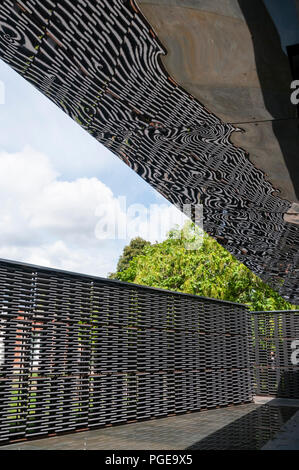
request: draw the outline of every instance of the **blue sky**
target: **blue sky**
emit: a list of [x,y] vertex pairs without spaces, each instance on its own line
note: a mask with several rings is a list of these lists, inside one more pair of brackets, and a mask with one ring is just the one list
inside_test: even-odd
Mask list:
[[[178,212],[171,207],[169,203],[113,154],[89,135],[50,101],[3,62],[0,60],[0,78],[5,90],[5,102],[0,105],[0,199],[0,258],[10,259],[103,276],[115,269],[119,254],[132,236],[139,234],[152,241],[164,239],[167,231],[175,223],[180,221]],[[130,229],[126,240],[101,239],[97,234],[96,228],[103,213],[103,207],[118,207],[120,220],[127,222]],[[148,232],[149,228],[144,210],[140,213],[134,211],[134,204],[142,204],[144,209],[154,205],[154,217],[162,217],[164,224],[159,232]],[[131,207],[130,213],[119,207],[118,197],[126,197],[126,205]]]

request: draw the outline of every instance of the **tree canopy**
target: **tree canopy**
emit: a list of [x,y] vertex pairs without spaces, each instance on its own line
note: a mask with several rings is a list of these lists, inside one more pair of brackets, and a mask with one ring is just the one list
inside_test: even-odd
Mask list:
[[199,236],[194,230],[194,224],[188,222],[183,229],[174,229],[170,231],[166,240],[160,243],[151,244],[139,238],[131,241],[130,245],[126,247],[118,263],[117,272],[111,275],[113,278],[128,282],[214,298],[224,300],[247,304],[251,310],[257,311],[266,310],[287,310],[296,309],[297,307],[289,303],[254,274],[244,265],[234,258],[230,253],[207,234],[203,234],[203,242],[200,249],[186,249],[186,228],[189,232],[188,241],[190,245],[190,231],[191,233],[191,242]]

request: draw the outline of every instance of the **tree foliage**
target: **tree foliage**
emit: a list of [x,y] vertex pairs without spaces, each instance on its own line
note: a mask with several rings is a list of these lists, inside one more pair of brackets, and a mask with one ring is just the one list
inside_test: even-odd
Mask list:
[[203,235],[203,243],[200,249],[194,250],[186,249],[186,226],[189,231],[189,239],[190,243],[190,230],[194,237],[199,236],[194,231],[194,225],[188,222],[183,230],[175,229],[169,232],[167,239],[161,243],[151,245],[147,242],[143,245],[139,242],[136,256],[132,256],[136,251],[125,248],[126,252],[120,259],[118,272],[112,276],[122,281],[131,282],[143,285],[161,288],[235,302],[247,304],[251,310],[257,311],[266,310],[289,310],[297,308],[285,300],[275,291],[263,282],[212,238],[206,234]]
[[[129,267],[129,264],[132,259],[142,253],[145,247],[150,245],[150,242],[149,242],[145,240],[140,237],[135,237],[137,238],[132,239],[129,245],[125,246],[123,253],[119,259],[117,266],[117,273],[123,272],[125,270]],[[112,273],[108,276],[111,278],[115,278],[115,275],[116,274]]]

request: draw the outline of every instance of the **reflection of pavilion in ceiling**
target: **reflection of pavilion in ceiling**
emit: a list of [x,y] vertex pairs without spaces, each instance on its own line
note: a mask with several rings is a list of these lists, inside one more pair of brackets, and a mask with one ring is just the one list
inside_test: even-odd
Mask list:
[[91,1],[78,1],[73,7],[66,1],[53,2],[49,0],[42,1],[13,2],[5,0],[0,7],[2,20],[0,34],[0,56],[30,82],[37,87],[100,142],[107,146],[135,171],[175,205],[204,203],[204,228],[241,261],[261,277],[278,289],[287,298],[298,302],[298,269],[297,264],[298,226],[284,222],[284,215],[290,207],[290,203],[276,196],[273,188],[262,172],[252,165],[245,151],[229,142],[235,126],[224,123],[173,81],[164,70],[160,58],[166,52],[133,1],[103,0],[96,5]]

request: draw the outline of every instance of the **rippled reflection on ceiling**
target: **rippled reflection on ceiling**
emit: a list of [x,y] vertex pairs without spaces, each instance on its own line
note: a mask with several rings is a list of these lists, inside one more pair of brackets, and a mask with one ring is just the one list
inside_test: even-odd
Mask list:
[[284,215],[292,204],[274,195],[274,188],[265,178],[263,172],[254,167],[244,150],[233,145],[229,140],[235,126],[224,123],[169,77],[162,64],[161,57],[166,52],[133,0],[103,0],[96,2],[89,0],[61,1],[39,0],[18,1],[4,0],[0,7],[0,54],[2,59],[45,94],[100,142],[117,154],[122,160],[170,201],[176,205],[204,203],[204,229],[255,273],[278,290],[286,298],[298,304],[298,226],[284,221]]

